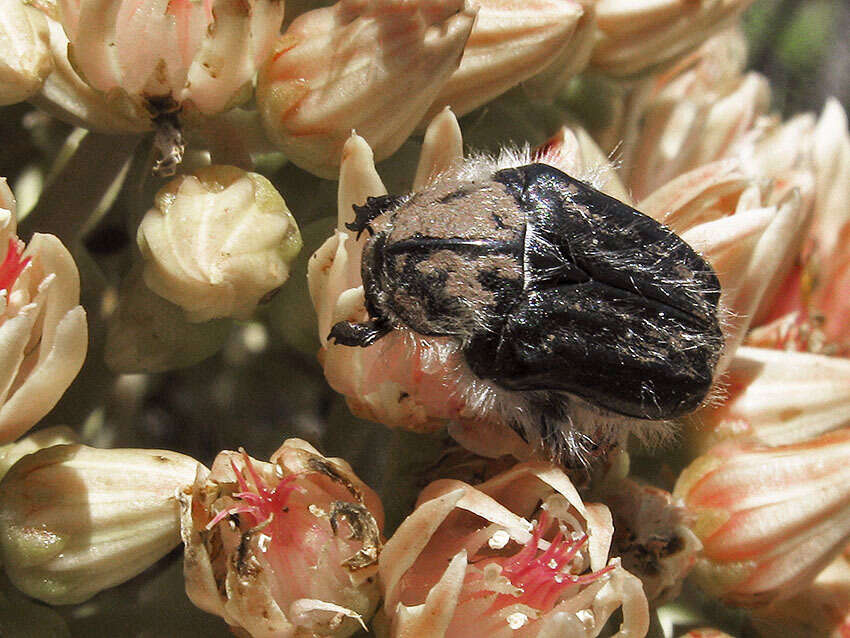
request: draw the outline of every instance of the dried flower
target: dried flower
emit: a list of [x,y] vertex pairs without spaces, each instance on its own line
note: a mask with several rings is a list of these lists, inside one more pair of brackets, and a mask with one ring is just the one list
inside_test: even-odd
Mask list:
[[256,637],[261,636],[350,636],[371,616],[378,602],[378,590],[374,578],[381,546],[382,508],[376,494],[358,479],[345,461],[324,457],[303,440],[289,439],[272,455],[270,463],[256,461],[243,452],[223,452],[218,455],[208,476],[199,475],[193,487],[184,494],[182,502],[182,534],[186,547],[185,572],[187,593],[196,606],[222,617],[230,625]]
[[269,55],[283,18],[284,3],[280,0],[175,0],[165,3],[154,0],[59,0],[61,20],[70,41],[69,56],[74,67],[90,86],[105,93],[121,95],[156,115],[162,105],[213,115],[232,107],[250,97],[252,79],[257,68]]
[[189,321],[203,321],[220,317],[249,318],[262,298],[266,298],[282,285],[289,275],[289,265],[301,248],[301,239],[295,221],[282,198],[268,180],[260,175],[225,166],[210,166],[177,178],[158,191],[154,208],[150,209],[139,226],[138,241],[145,262],[144,281],[154,292],[183,308]]
[[87,349],[87,329],[85,312],[79,304],[79,277],[73,257],[55,236],[36,233],[26,248],[16,235],[16,206],[14,198],[4,180],[0,178],[0,253],[3,257],[0,269],[0,402],[0,443],[12,441],[24,433],[51,410],[81,368]]
[[3,17],[0,27],[0,105],[11,104],[25,100],[37,91],[52,68],[52,61],[48,44],[49,38],[47,26],[44,16],[19,0],[0,0],[0,13]]
[[279,41],[275,53],[260,74],[257,93],[258,103],[268,133],[293,162],[317,175],[333,178],[338,174],[344,144],[354,128],[367,140],[380,160],[395,152],[413,131],[449,76],[457,67],[477,12],[463,0],[440,0],[436,2],[406,2],[399,0],[342,0],[333,6],[309,11],[296,18]]
[[693,572],[700,583],[712,595],[740,605],[759,606],[794,595],[806,588],[823,568],[841,552],[850,537],[850,483],[846,461],[850,444],[850,430],[843,429],[805,442],[769,448],[750,443],[722,442],[694,461],[680,476],[674,493],[695,517],[694,531],[705,546]]
[[119,449],[101,450],[79,445],[58,445],[25,456],[10,469],[0,485],[0,551],[6,572],[17,587],[29,595],[52,604],[65,604],[82,602],[101,590],[126,581],[150,566],[179,543],[179,510],[176,492],[192,482],[199,466],[192,458],[169,451]]
[[614,610],[622,608],[623,619],[618,636],[644,636],[648,628],[648,606],[639,581],[609,555],[612,529],[610,514],[602,504],[584,504],[567,476],[555,466],[524,463],[476,487],[454,480],[439,480],[422,491],[416,508],[387,543],[380,559],[380,573],[385,592],[383,611],[395,637],[448,638],[474,635],[509,636],[597,636]]
[[674,500],[669,492],[629,478],[606,480],[602,487],[593,491],[593,496],[609,507],[613,516],[614,532],[612,543],[612,553],[620,557],[623,567],[640,579],[648,600],[658,603],[673,599],[679,594],[683,581],[695,563],[701,544],[688,526],[689,521],[685,510]]

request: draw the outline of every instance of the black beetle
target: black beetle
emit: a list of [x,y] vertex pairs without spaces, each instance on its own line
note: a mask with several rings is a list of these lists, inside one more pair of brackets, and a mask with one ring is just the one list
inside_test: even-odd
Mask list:
[[664,420],[690,413],[703,402],[713,384],[714,370],[724,343],[719,321],[720,286],[712,267],[673,231],[638,211],[545,163],[535,163],[488,172],[472,178],[467,174],[450,175],[411,195],[369,198],[364,206],[355,206],[356,219],[347,228],[371,234],[361,259],[368,323],[340,322],[333,326],[329,338],[348,346],[368,346],[394,328],[405,327],[423,335],[456,337],[472,373],[506,390],[545,399],[534,402],[557,415],[572,395],[605,410],[637,419]]

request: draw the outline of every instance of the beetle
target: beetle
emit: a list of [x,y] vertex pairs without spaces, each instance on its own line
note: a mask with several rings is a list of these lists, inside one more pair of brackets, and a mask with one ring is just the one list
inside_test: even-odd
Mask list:
[[442,176],[424,189],[405,196],[387,195],[368,199],[363,206],[354,206],[355,220],[346,226],[359,235],[369,233],[363,252],[361,270],[368,321],[335,323],[328,338],[342,345],[367,347],[395,328],[407,328],[421,335],[456,338],[471,373],[507,391],[531,398],[553,420],[569,421],[567,405],[577,399],[608,413],[643,420],[668,420],[690,413],[703,403],[713,384],[715,367],[724,344],[720,323],[720,284],[711,265],[673,231],[628,205],[547,164],[540,162],[488,171],[464,171]]

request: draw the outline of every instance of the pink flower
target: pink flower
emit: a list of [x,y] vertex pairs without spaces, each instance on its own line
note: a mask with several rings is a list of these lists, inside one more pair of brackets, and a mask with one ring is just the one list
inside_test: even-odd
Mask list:
[[186,546],[185,571],[187,593],[196,605],[225,619],[231,626],[240,627],[253,636],[349,636],[369,618],[377,605],[378,591],[374,578],[381,544],[382,508],[376,495],[352,473],[350,466],[342,460],[325,458],[307,443],[291,438],[272,456],[271,463],[256,461],[243,452],[222,452],[217,457],[208,476],[200,476],[183,501],[183,538]]
[[260,73],[257,94],[258,107],[269,135],[291,160],[303,168],[323,177],[336,178],[344,145],[354,129],[367,140],[380,160],[394,153],[410,135],[459,63],[478,11],[463,0],[440,0],[433,2],[389,0],[342,0],[331,7],[315,9],[298,16],[279,39],[274,53]]
[[608,557],[612,530],[610,514],[604,505],[584,504],[567,476],[557,467],[541,464],[522,464],[476,487],[454,480],[438,480],[424,490],[413,513],[402,524],[384,548],[380,561],[380,573],[385,592],[383,613],[393,636],[421,638],[483,636],[597,636],[611,614],[622,606],[623,619],[619,636],[643,636],[648,628],[647,603],[639,580],[622,568],[618,559]]

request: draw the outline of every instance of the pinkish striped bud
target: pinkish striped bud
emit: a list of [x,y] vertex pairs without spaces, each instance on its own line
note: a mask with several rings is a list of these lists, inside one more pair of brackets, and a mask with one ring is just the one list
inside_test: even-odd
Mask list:
[[750,443],[729,442],[716,446],[692,463],[679,477],[674,494],[682,500],[695,519],[693,530],[703,543],[703,550],[694,571],[699,582],[710,593],[726,601],[745,606],[759,606],[793,596],[808,587],[820,571],[841,552],[850,537],[850,471],[847,460],[850,449],[850,430],[842,429],[805,442],[769,448]]
[[333,6],[309,11],[296,18],[279,40],[274,54],[260,74],[257,93],[258,105],[268,134],[291,160],[303,168],[323,177],[337,178],[345,144],[354,129],[367,141],[379,160],[395,152],[413,131],[459,62],[478,11],[463,0],[412,1],[390,0],[342,0]]

